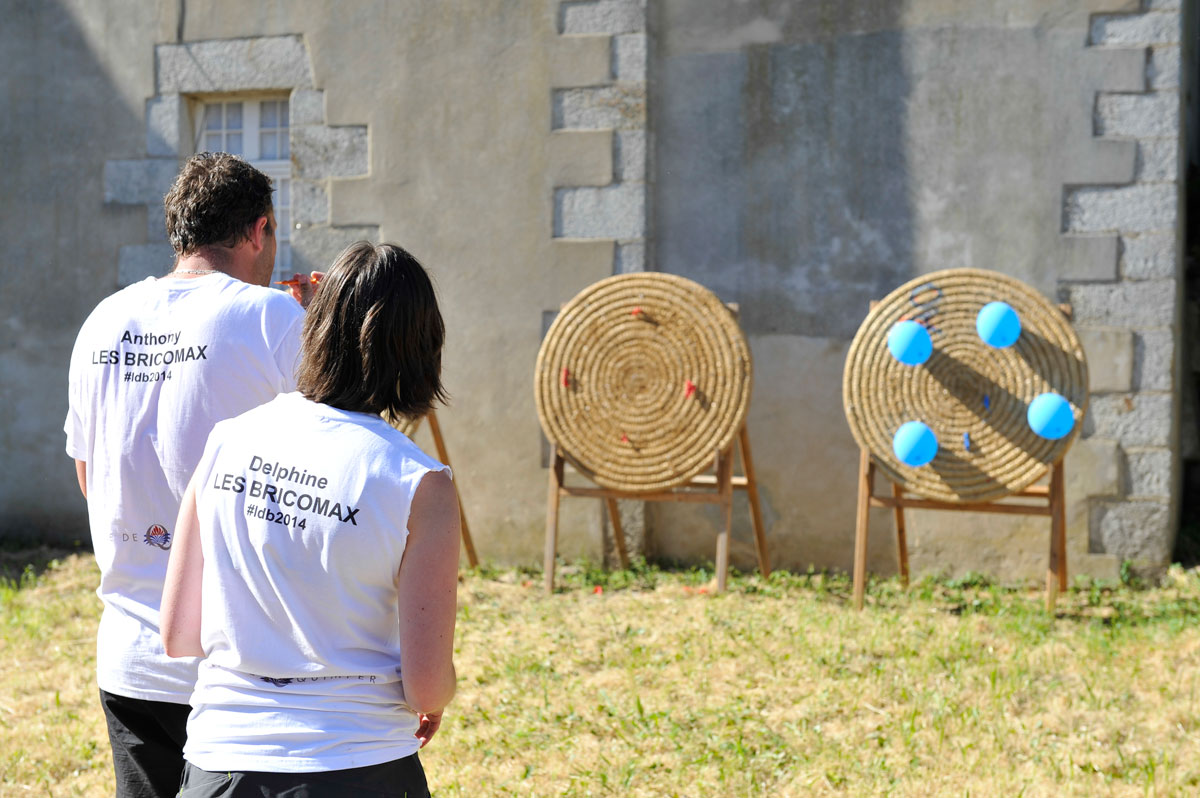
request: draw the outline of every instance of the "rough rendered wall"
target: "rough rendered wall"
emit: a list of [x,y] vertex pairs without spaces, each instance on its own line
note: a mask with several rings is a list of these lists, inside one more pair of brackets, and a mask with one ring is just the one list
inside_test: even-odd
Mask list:
[[3,172],[0,191],[0,398],[5,411],[0,422],[0,539],[70,542],[88,540],[85,508],[70,459],[65,455],[62,427],[66,411],[67,363],[79,324],[99,299],[117,289],[117,255],[120,245],[145,236],[145,210],[104,204],[103,164],[113,153],[146,148],[142,106],[153,82],[153,49],[141,45],[173,30],[173,17],[153,8],[114,19],[105,5],[81,0],[0,0],[0,52],[5,76],[0,85],[0,162]]
[[[0,2],[5,182],[0,193],[0,401],[0,537],[46,533],[68,541],[85,537],[84,511],[62,443],[67,361],[77,327],[97,300],[133,278],[167,268],[156,203],[186,148],[190,98],[240,90],[291,90],[295,256],[316,267],[356,236],[400,242],[430,266],[449,330],[444,374],[454,402],[440,417],[481,557],[504,562],[539,560],[547,483],[530,379],[546,317],[581,288],[616,271],[646,268],[684,274],[738,303],[756,361],[750,428],[774,563],[789,568],[850,566],[857,454],[842,413],[840,388],[845,351],[870,302],[913,275],[958,265],[997,269],[1028,281],[1052,299],[1072,301],[1092,364],[1094,400],[1081,440],[1067,459],[1071,571],[1113,576],[1124,557],[1155,566],[1169,557],[1178,493],[1178,93],[1180,0],[884,0],[660,0],[486,0],[251,3],[217,0]],[[916,570],[982,570],[1007,579],[1041,574],[1048,544],[1045,521],[913,513],[909,535]],[[645,515],[651,551],[672,559],[711,560],[716,511],[650,504]],[[564,501],[559,552],[599,557],[605,545],[595,502]],[[872,570],[891,570],[890,519],[873,515]],[[735,510],[734,562],[753,568],[748,513],[740,498]]]
[[[428,265],[437,286],[448,330],[444,377],[453,401],[439,416],[480,557],[499,561],[535,561],[540,557],[546,486],[539,427],[532,402],[532,373],[546,308],[556,308],[584,286],[613,272],[613,243],[555,239],[554,190],[580,177],[578,164],[554,137],[553,92],[579,78],[578,52],[559,42],[559,3],[463,0],[446,3],[390,2],[337,3],[325,0],[253,5],[229,0],[162,1],[160,23],[143,2],[77,3],[65,8],[5,2],[4,62],[18,64],[29,85],[5,81],[13,113],[4,115],[5,165],[22,191],[3,190],[4,274],[20,274],[5,290],[3,390],[10,412],[0,424],[5,450],[0,536],[35,513],[67,539],[85,536],[83,510],[69,461],[61,452],[67,366],[71,342],[83,318],[101,297],[145,274],[166,271],[156,203],[187,145],[189,98],[231,91],[291,89],[293,172],[296,179],[294,253],[301,264],[323,266],[344,242],[360,237],[400,242]],[[559,549],[565,557],[599,556],[602,543],[598,512],[589,503],[565,504]],[[609,166],[609,178],[584,174],[593,186],[611,181],[611,148],[582,147]],[[604,50],[592,53],[593,72],[611,73],[607,36]],[[417,433],[418,444],[431,445],[426,432]],[[7,456],[29,449],[35,459]]]
[[[571,165],[553,128],[552,96],[571,68],[586,67],[559,47],[557,3],[463,0],[446,3],[384,2],[346,4],[323,0],[246,7],[236,0],[190,0],[183,39],[205,41],[255,36],[302,35],[311,62],[313,89],[323,93],[325,126],[365,126],[369,152],[366,175],[325,182],[326,236],[346,228],[373,227],[379,240],[399,242],[424,262],[434,277],[447,327],[444,376],[453,404],[438,414],[480,558],[503,562],[539,560],[545,514],[546,473],[542,468],[541,434],[532,400],[532,371],[541,337],[543,311],[559,306],[584,286],[612,272],[612,244],[603,247],[607,260],[587,248],[564,251],[554,237],[554,191]],[[600,556],[599,513],[587,503],[565,503],[558,550],[566,557]],[[417,433],[417,443],[430,446],[425,432]],[[603,160],[600,154],[583,143],[585,153]]]
[[[870,302],[916,274],[952,267],[992,268],[1028,281],[1053,301],[1073,300],[1091,363],[1094,397],[1082,439],[1067,457],[1071,572],[1113,576],[1122,557],[1157,566],[1170,556],[1175,474],[1173,352],[1178,253],[1175,242],[1179,3],[1157,0],[1141,15],[1137,3],[1111,0],[1000,3],[933,0],[739,4],[666,0],[652,24],[660,33],[652,63],[651,124],[655,140],[656,268],[692,277],[739,304],[755,357],[756,381],[750,424],[774,559],[781,566],[850,566],[857,453],[842,413],[840,385],[847,347]],[[1042,574],[1049,539],[1045,520],[912,512],[908,538],[914,569],[953,572],[980,570],[1006,579]],[[658,553],[683,559],[711,558],[716,514],[662,505],[649,511]],[[872,518],[871,570],[894,570],[890,517],[880,510]],[[750,527],[743,507],[735,512],[734,560],[753,568]]]

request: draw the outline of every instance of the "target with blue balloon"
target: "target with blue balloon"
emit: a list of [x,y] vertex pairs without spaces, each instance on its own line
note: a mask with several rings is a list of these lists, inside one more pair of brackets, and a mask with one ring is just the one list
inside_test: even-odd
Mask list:
[[856,438],[869,450],[890,478],[924,497],[946,501],[988,501],[1016,493],[1045,473],[1046,467],[1060,458],[1078,431],[1086,401],[1086,363],[1077,336],[1060,310],[1026,284],[998,273],[975,270],[950,270],[915,280],[893,292],[871,311],[851,346],[844,387],[847,415]]
[[[960,507],[983,512],[1023,512],[1021,507],[997,510],[993,505],[1008,497],[1047,496],[1054,490],[1033,485],[1054,469],[1060,474],[1062,458],[1079,433],[1088,400],[1086,357],[1066,314],[1029,285],[1003,274],[977,269],[953,269],[932,273],[904,284],[873,305],[852,342],[843,377],[844,407],[851,431],[864,453],[860,482],[860,527],[865,505],[896,508],[898,529],[902,529],[902,507]],[[875,497],[865,475],[878,469],[893,483],[894,497]],[[1043,506],[1035,514],[1049,514]]]
[[[1074,412],[1069,402],[1062,396],[1051,391],[1038,396],[1028,405],[1027,418],[1031,431],[1048,440],[1058,440],[1069,434],[1075,426]],[[981,344],[994,349],[1005,349],[1017,343],[1021,333],[1020,316],[1012,306],[1002,301],[992,301],[983,306],[976,315],[975,328]],[[924,325],[909,318],[893,323],[887,335],[887,349],[894,359],[903,365],[921,366],[931,357],[933,348],[932,338]],[[902,423],[893,437],[893,451],[900,462],[911,467],[923,466],[932,461],[938,446],[936,436],[927,424],[914,420]],[[969,451],[971,446],[970,430],[962,432],[963,448]],[[984,392],[980,400],[985,412],[990,411],[990,395]]]

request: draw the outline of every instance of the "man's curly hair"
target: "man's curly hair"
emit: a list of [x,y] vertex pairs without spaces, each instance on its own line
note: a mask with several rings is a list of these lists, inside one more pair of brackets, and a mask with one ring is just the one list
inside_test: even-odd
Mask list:
[[248,237],[257,219],[268,214],[272,208],[271,179],[239,157],[223,153],[204,152],[194,156],[187,161],[164,200],[166,227],[169,240],[178,256],[190,255],[201,248],[214,245],[232,247]]

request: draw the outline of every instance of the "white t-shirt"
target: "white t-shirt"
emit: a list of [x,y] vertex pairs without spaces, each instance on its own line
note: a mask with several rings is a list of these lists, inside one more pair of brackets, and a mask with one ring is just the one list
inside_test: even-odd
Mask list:
[[68,415],[65,424],[67,454],[87,464],[87,500],[93,547],[102,574],[98,594],[105,605],[98,634],[97,667],[99,688],[115,694],[141,699],[187,704],[193,687],[197,660],[166,657],[158,628],[161,594],[179,503],[213,425],[293,389],[304,312],[290,295],[218,274],[189,279],[149,278],[104,299],[86,320],[77,337],[70,366]]
[[186,760],[204,770],[311,772],[368,766],[406,757],[418,749],[416,714],[405,705],[400,659],[397,577],[405,547],[410,506],[421,479],[431,471],[447,470],[377,415],[339,410],[292,393],[215,427],[195,476],[203,556],[201,638],[204,651],[187,727]]

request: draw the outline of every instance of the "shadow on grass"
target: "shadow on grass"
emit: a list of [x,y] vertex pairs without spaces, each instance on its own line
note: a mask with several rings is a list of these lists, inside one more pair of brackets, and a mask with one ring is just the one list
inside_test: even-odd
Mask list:
[[[1053,620],[1111,627],[1125,627],[1152,624],[1192,624],[1200,614],[1200,569],[1175,564],[1170,567],[1159,585],[1148,585],[1135,577],[1120,581],[1077,577],[1071,586],[1056,597]],[[907,606],[925,606],[957,616],[997,616],[1043,624],[1052,618],[1046,613],[1044,586],[1000,585],[977,573],[954,579],[926,577],[918,580],[906,591],[896,578],[872,580],[868,593],[868,611],[874,608],[883,611],[902,609]]]
[[[1150,586],[1133,576],[1121,581],[1077,577],[1068,589],[1058,595],[1053,618],[1046,613],[1044,588],[1039,585],[1002,585],[977,572],[955,578],[927,576],[913,581],[907,590],[897,577],[872,577],[867,588],[865,612],[933,611],[955,616],[994,617],[1051,630],[1053,621],[1110,627],[1127,627],[1151,624],[1191,624],[1200,614],[1200,568],[1186,568],[1178,564],[1171,566],[1159,584]],[[608,569],[589,561],[561,562],[556,570],[555,594],[637,592],[676,587],[683,594],[714,596],[715,576],[711,567],[674,563],[649,563],[637,557],[628,569]],[[854,599],[850,575],[835,571],[792,572],[778,569],[765,579],[756,572],[742,572],[730,567],[726,596],[757,596],[765,598],[805,598],[818,603],[849,610]],[[484,565],[472,571],[475,576],[536,589],[542,586],[542,572],[539,568]]]
[[0,585],[9,585],[19,589],[32,584],[58,561],[73,554],[90,553],[90,549],[81,545],[72,547],[65,546],[5,544],[0,546]]

